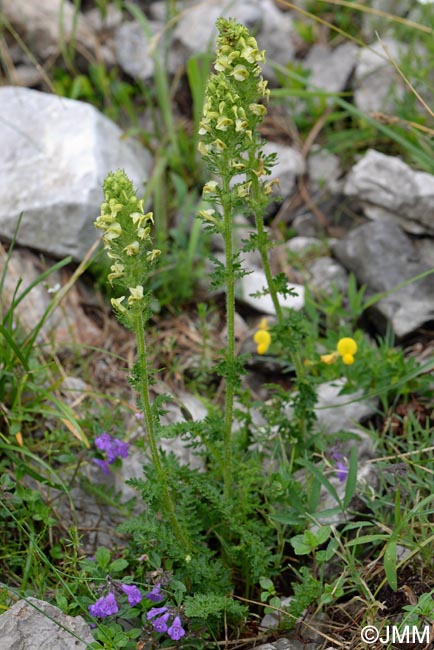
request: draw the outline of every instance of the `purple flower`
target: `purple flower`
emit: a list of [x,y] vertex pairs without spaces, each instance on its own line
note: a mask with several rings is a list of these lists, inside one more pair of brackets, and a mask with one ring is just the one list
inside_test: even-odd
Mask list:
[[121,588],[123,592],[127,595],[128,599],[128,603],[132,606],[134,606],[139,603],[142,599],[142,595],[140,591],[137,586],[131,585],[121,584]]
[[167,632],[171,639],[175,641],[179,640],[179,639],[185,635],[185,630],[182,628],[181,623],[179,616],[176,616],[171,626],[171,627],[168,628]]
[[114,594],[111,592],[106,595],[106,596],[99,599],[93,604],[88,606],[88,610],[91,615],[95,617],[104,618],[111,615],[118,613],[118,606]]
[[167,621],[170,615],[170,612],[168,612],[164,614],[159,618],[155,619],[152,623],[155,630],[160,633],[166,632],[168,630]]
[[167,612],[168,607],[159,607],[161,608],[152,607],[147,614],[147,620],[149,620],[164,613],[165,612]]
[[155,586],[153,586],[152,590],[146,594],[146,598],[154,602],[159,602],[164,599],[164,595],[161,594],[161,583],[157,583]]
[[102,470],[104,474],[109,475],[110,475],[110,470],[107,461],[101,459],[95,458],[93,458],[92,461],[95,464]]
[[348,468],[343,462],[339,461],[338,461],[336,465],[337,468],[336,471],[337,476],[340,482],[345,482],[347,478],[348,474]]
[[343,454],[337,451],[332,452],[332,457],[336,462],[336,474],[340,482],[345,482],[347,478],[348,474],[348,466],[343,461],[345,460]]
[[107,456],[107,463],[112,464],[118,457],[125,458],[128,456],[129,444],[122,441],[116,438],[112,438],[108,433],[104,432],[101,435],[95,438],[95,446],[100,450],[106,452]]
[[139,412],[136,412],[135,414],[135,418],[139,421],[144,419],[144,414]]

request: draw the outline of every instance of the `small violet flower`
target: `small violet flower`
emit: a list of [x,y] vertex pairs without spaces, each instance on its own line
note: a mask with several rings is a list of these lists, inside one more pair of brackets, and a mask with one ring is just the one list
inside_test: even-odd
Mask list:
[[95,446],[100,450],[106,452],[107,456],[107,463],[112,464],[118,457],[125,458],[128,456],[129,444],[122,441],[116,438],[112,438],[108,433],[104,432],[95,439]]
[[155,607],[151,608],[147,614],[147,620],[149,620],[166,612],[168,608],[164,606],[159,608]]
[[114,594],[111,592],[105,596],[100,598],[93,604],[88,606],[88,610],[91,615],[95,617],[104,618],[111,615],[116,614],[119,610]]
[[339,452],[335,451],[332,455],[333,458],[336,462],[336,474],[340,482],[345,482],[347,478],[348,474],[348,467],[345,463],[343,454]]
[[139,603],[142,599],[142,595],[140,591],[137,586],[131,585],[121,584],[121,589],[127,596],[129,605],[134,606]]
[[166,632],[168,629],[167,622],[171,613],[167,612],[160,617],[154,620],[152,624],[156,632],[162,633]]
[[164,595],[162,594],[161,593],[161,583],[158,583],[154,586],[153,586],[152,590],[146,594],[146,598],[154,602],[159,602],[164,599]]
[[93,458],[92,461],[95,464],[102,470],[104,474],[109,475],[110,475],[110,470],[107,461],[101,459]]
[[176,616],[172,624],[168,629],[167,632],[170,638],[175,641],[179,640],[179,639],[185,635],[185,630],[182,628],[181,623],[179,616]]

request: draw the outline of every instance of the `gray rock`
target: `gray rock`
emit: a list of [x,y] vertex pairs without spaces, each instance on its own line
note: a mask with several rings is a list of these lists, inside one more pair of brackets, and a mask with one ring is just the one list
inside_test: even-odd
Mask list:
[[74,259],[81,260],[98,235],[92,223],[98,215],[102,198],[102,184],[108,171],[123,167],[140,192],[140,186],[147,177],[151,165],[150,155],[136,141],[122,141],[121,129],[88,104],[24,88],[4,87],[0,89],[0,140],[2,144],[0,152],[0,193],[2,197],[0,208],[0,236],[11,239],[16,227],[18,217],[22,211],[23,217],[17,239],[19,244],[29,246],[57,257],[72,255]]
[[353,167],[346,180],[344,187],[345,194],[361,201],[365,213],[370,219],[386,220],[398,222],[406,231],[416,234],[426,233],[434,234],[434,175],[414,170],[398,158],[386,155],[374,150],[369,150],[361,160]]
[[30,2],[26,0],[2,0],[1,10],[3,15],[21,37],[34,56],[44,59],[59,54],[66,43],[73,39],[76,46],[80,46],[82,52],[96,53],[97,47],[97,42],[93,32],[83,16],[70,0],[38,0],[38,2]]
[[427,237],[423,237],[419,238],[414,238],[412,241],[417,253],[421,260],[423,262],[434,268],[434,242],[433,238]]
[[[278,611],[274,611],[271,613],[267,614],[262,618],[261,623],[259,629],[267,631],[269,630],[278,629],[281,623],[282,619],[286,618]],[[291,597],[286,597],[281,599],[281,608],[288,607],[292,599]],[[264,644],[266,645],[261,647],[272,646],[275,644]]]
[[[215,24],[218,16],[232,17],[249,28],[256,36],[260,49],[265,49],[267,58],[281,64],[285,65],[294,58],[294,46],[295,32],[292,20],[289,14],[281,12],[271,0],[239,0],[235,2],[231,0],[209,0],[205,3],[199,2],[180,13],[180,18],[174,32],[174,47],[178,49],[179,55],[185,62],[190,56],[209,49],[213,50],[217,33]],[[273,78],[275,74],[267,64],[264,68],[264,75]],[[158,10],[156,15],[160,15]]]
[[267,142],[263,147],[264,154],[269,155],[273,153],[277,153],[277,158],[276,163],[272,169],[270,175],[266,178],[270,180],[278,179],[280,185],[273,188],[274,193],[285,198],[291,194],[294,190],[297,176],[303,175],[306,170],[306,166],[305,161],[301,153],[296,149],[289,146],[282,145],[275,142]]
[[262,644],[251,649],[252,650],[312,650],[312,644],[306,644],[296,640],[287,638],[283,638],[278,640],[271,643]]
[[311,236],[296,236],[286,242],[286,247],[288,251],[295,254],[302,253],[304,257],[305,253],[315,252],[322,249],[324,246],[323,242],[319,238]]
[[[117,61],[123,70],[132,77],[144,81],[148,81],[153,77],[155,68],[153,56],[156,46],[162,62],[162,42],[161,38],[155,38],[158,34],[164,30],[164,24],[156,21],[148,21],[149,27],[152,33],[152,37],[148,38],[140,24],[135,21],[130,21],[121,24],[115,33],[114,40],[114,44]],[[178,60],[177,51],[171,48],[169,52],[168,63],[168,72],[174,73],[179,62]]]
[[[14,309],[14,318],[15,326],[21,326],[26,333],[31,332],[43,319],[55,295],[65,285],[68,278],[68,271],[57,271],[48,276],[42,283],[37,281],[40,275],[50,265],[41,263],[39,256],[25,249],[13,251],[9,259],[3,287],[0,298],[1,310],[8,309],[18,286],[17,298],[33,283],[33,287]],[[81,282],[76,282],[43,324],[37,338],[37,342],[49,340],[57,346],[70,342],[92,345],[101,345],[102,341],[101,332],[92,320],[85,315],[80,298]],[[0,274],[3,273],[7,258],[5,251],[0,248]]]
[[330,257],[318,257],[313,263],[307,265],[307,269],[310,277],[309,284],[315,291],[332,294],[334,289],[346,294],[348,286],[348,274],[345,268],[338,262]]
[[292,225],[298,236],[309,237],[315,237],[320,234],[321,230],[321,226],[317,218],[310,212],[303,212],[302,214],[298,214],[293,220]]
[[341,92],[346,86],[352,72],[356,65],[358,48],[354,43],[346,42],[333,49],[323,44],[317,44],[312,46],[306,58],[303,63],[303,66],[312,72],[309,78],[309,83],[328,92],[333,93]]
[[430,269],[428,265],[420,261],[417,253],[411,241],[397,224],[387,222],[370,222],[358,227],[349,233],[346,238],[333,245],[334,254],[346,268],[354,273],[359,283],[367,285],[367,296],[380,292],[391,292],[375,304],[373,315],[383,330],[386,320],[391,326],[397,337],[404,337],[434,318],[434,279],[432,275],[411,283],[404,287],[394,290],[400,284]]
[[11,71],[11,83],[16,86],[33,87],[39,85],[43,80],[43,76],[40,70],[31,64],[24,64],[24,63],[14,67]]
[[394,61],[399,62],[399,56],[406,50],[405,46],[390,38],[384,38],[381,43],[376,42],[369,46],[360,50],[358,54],[358,61],[354,76],[354,101],[357,108],[366,113],[379,112],[393,113],[395,106],[395,98],[401,98],[404,93],[404,86],[393,65],[389,60],[383,46],[384,45]]
[[67,616],[58,608],[41,600],[30,597],[26,600],[21,600],[17,602],[8,610],[0,616],[0,650],[86,650],[87,645],[94,641],[88,625],[82,617],[75,617]]
[[266,63],[263,69],[265,77],[274,80],[275,74],[268,62],[272,61],[284,66],[295,58],[295,43],[298,37],[290,14],[286,12],[281,12],[272,0],[261,0],[262,20],[261,30],[257,35],[257,39],[260,49],[265,49],[266,55]]
[[[268,294],[257,297],[250,295],[263,290],[267,287],[265,273],[261,270],[253,269],[252,272],[240,279],[237,284],[237,298],[241,301],[255,309],[258,313],[275,316],[276,314],[272,300],[270,295]],[[281,307],[298,310],[302,309],[304,305],[304,287],[301,285],[297,285],[290,283],[289,286],[293,288],[297,293],[297,295],[284,297],[279,294],[279,300]]]
[[316,404],[315,411],[317,418],[317,425],[319,429],[330,435],[342,431],[354,431],[354,425],[375,414],[378,400],[374,399],[367,399],[363,398],[363,391],[359,391],[349,394],[340,394],[346,382],[344,378],[320,384],[317,388],[318,399]]
[[234,3],[233,0],[209,0],[205,3],[199,2],[192,7],[181,13],[173,35],[175,45],[180,45],[184,53],[184,60],[195,54],[207,51],[210,47],[213,52],[217,35],[216,21],[221,16],[234,18],[252,30],[256,30],[260,26],[262,17],[261,4],[258,0],[240,0]]
[[[377,15],[363,11],[362,13],[362,30],[365,38],[372,41],[377,31],[382,37],[391,30],[392,25],[392,21],[386,16]],[[375,11],[385,12],[387,14],[409,18],[408,13],[414,6],[413,0],[370,0],[370,7]]]
[[[126,484],[127,480],[134,478],[143,479],[143,466],[149,463],[150,459],[149,453],[137,448],[133,443],[127,458],[123,459],[121,468],[114,476],[114,484],[116,491],[121,494],[123,502],[137,495],[137,491]],[[207,415],[207,410],[203,403],[192,394],[181,392],[175,401],[169,401],[163,406],[167,413],[160,418],[163,425],[191,420],[200,421]],[[185,437],[176,436],[171,438],[161,438],[159,442],[159,448],[167,454],[173,453],[182,465],[187,465],[191,469],[204,470],[205,466],[203,457],[199,456],[189,444],[189,440]],[[132,437],[133,441],[146,435],[143,427],[139,426]],[[113,477],[100,477],[101,479],[111,481]]]
[[85,18],[88,24],[98,33],[113,30],[121,24],[123,19],[122,11],[114,4],[110,3],[105,8],[104,13],[98,8],[92,8],[85,12]]
[[339,179],[342,173],[339,157],[323,149],[313,147],[311,153],[308,158],[307,165],[307,171],[309,180],[317,190],[326,190],[335,194],[341,191],[341,183]]

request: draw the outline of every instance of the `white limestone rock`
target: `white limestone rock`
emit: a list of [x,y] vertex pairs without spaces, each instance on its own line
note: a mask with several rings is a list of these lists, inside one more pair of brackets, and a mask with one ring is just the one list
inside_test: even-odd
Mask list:
[[23,88],[3,87],[0,91],[0,141],[2,145],[0,149],[0,236],[11,240],[21,212],[23,216],[17,238],[18,243],[58,257],[72,255],[75,260],[81,260],[98,235],[92,223],[99,213],[102,198],[102,184],[108,172],[123,167],[140,193],[143,181],[147,180],[151,164],[151,158],[148,152],[133,140],[124,140],[121,130],[112,122],[89,104]]
[[87,646],[94,641],[88,625],[81,616],[75,617],[66,615],[58,608],[50,604],[32,597],[18,601],[8,610],[0,616],[0,650],[86,650]]
[[424,172],[414,170],[399,158],[387,155],[371,149],[363,157],[352,169],[348,176],[344,185],[344,194],[361,202],[362,206],[367,217],[376,220],[391,221],[400,225],[407,231],[414,234],[434,234],[434,175]]

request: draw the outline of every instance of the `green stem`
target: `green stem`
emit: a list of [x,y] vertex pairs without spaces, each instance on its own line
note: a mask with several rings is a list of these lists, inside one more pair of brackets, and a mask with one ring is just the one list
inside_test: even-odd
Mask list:
[[235,281],[233,265],[232,216],[230,202],[227,198],[230,194],[229,181],[224,171],[222,175],[223,189],[222,198],[223,216],[223,233],[225,249],[226,271],[226,316],[227,326],[226,367],[227,375],[225,397],[224,436],[224,493],[226,500],[230,496],[232,477],[232,431],[234,388],[235,344]]
[[191,547],[190,541],[187,534],[181,527],[176,516],[175,506],[168,486],[164,470],[161,461],[156,439],[154,423],[149,394],[149,374],[148,370],[146,345],[144,332],[145,328],[145,321],[143,312],[140,308],[135,315],[135,320],[134,327],[136,336],[138,355],[138,363],[140,371],[140,379],[139,390],[146,427],[153,465],[157,474],[157,479],[161,488],[165,510],[169,517],[174,532],[179,542],[189,551]]
[[[265,231],[263,218],[259,211],[255,209],[255,220],[257,232],[257,244],[267,282],[268,290],[271,297],[279,325],[283,325],[284,315],[279,300],[270,266],[268,257],[267,236]],[[291,353],[291,359],[294,365],[296,375],[299,380],[304,376],[304,368],[299,354],[296,352]],[[251,175],[253,199],[254,204],[259,204],[260,191],[258,178],[256,174],[252,173]],[[303,436],[306,432],[306,425],[304,417],[301,422]]]

